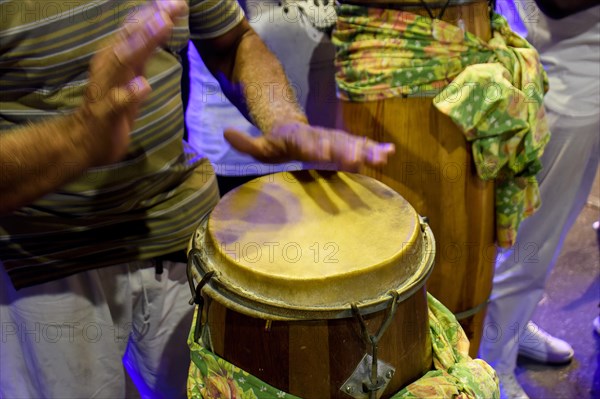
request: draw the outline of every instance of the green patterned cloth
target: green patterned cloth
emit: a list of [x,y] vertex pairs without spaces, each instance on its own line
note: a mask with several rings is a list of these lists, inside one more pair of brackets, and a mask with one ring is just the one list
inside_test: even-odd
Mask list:
[[[479,359],[471,359],[468,354],[469,344],[467,337],[452,313],[428,293],[429,319],[433,356],[434,370],[428,372],[421,378],[395,394],[392,398],[422,398],[499,399],[498,381],[495,371],[486,363]],[[198,344],[193,338],[197,320],[194,318],[188,341],[191,351],[191,359],[187,390],[189,399],[265,399],[298,398],[273,387],[224,360],[207,349],[201,340]]]
[[278,399],[283,398],[290,399],[299,398],[293,395],[286,393],[267,384],[255,377],[227,362],[201,345],[193,343],[189,345],[192,349],[187,388],[188,399]]
[[518,228],[522,220],[534,213],[540,204],[539,191],[535,176],[542,167],[539,159],[550,136],[543,106],[543,95],[548,90],[547,77],[539,59],[539,54],[527,41],[511,31],[505,19],[496,13],[492,18],[493,39],[486,42],[452,24],[403,11],[344,5],[338,8],[338,22],[332,39],[336,47],[337,82],[340,98],[350,101],[372,101],[401,96],[431,96],[437,109],[451,118],[461,129],[472,146],[473,157],[480,178],[485,180],[496,179],[496,233],[498,245],[508,248],[514,244]]
[[469,399],[475,398],[498,399],[499,395],[498,378],[493,368],[481,359],[471,359],[468,354],[469,348],[469,342],[462,328],[452,313],[434,297],[428,294],[429,320],[433,352],[434,370],[428,372],[421,378],[403,389],[392,397],[393,399],[404,398],[446,398]]

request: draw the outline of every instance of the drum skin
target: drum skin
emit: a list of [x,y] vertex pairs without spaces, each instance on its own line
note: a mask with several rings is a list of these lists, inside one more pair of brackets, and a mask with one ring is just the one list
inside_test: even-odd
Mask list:
[[[368,170],[364,173],[383,182],[407,199],[419,214],[428,218],[437,243],[437,253],[434,270],[427,283],[427,290],[454,313],[470,312],[475,314],[461,319],[460,322],[471,342],[470,355],[476,357],[482,334],[485,315],[485,305],[491,292],[495,256],[494,183],[483,181],[477,176],[469,146],[463,134],[450,119],[435,109],[431,98],[421,97],[362,102],[341,101],[343,128],[352,133],[369,137],[378,141],[393,142],[396,147],[396,155],[390,159],[386,166]],[[442,19],[453,22],[461,18],[466,29],[484,39],[490,39],[489,14],[486,1],[456,6],[449,6]],[[408,10],[427,16],[425,10]],[[406,2],[401,1],[388,1],[396,6]]]
[[[365,354],[371,353],[371,347],[364,342],[359,321],[351,312],[351,304],[357,305],[370,335],[375,335],[388,316],[393,291],[398,294],[397,309],[378,345],[378,359],[394,367],[395,371],[382,397],[387,398],[432,368],[432,353],[425,282],[431,271],[435,254],[435,244],[430,230],[406,200],[385,185],[366,176],[334,172],[303,171],[277,174],[256,179],[230,192],[224,197],[192,240],[192,246],[204,253],[200,272],[214,271],[214,276],[202,291],[206,301],[204,319],[208,321],[213,351],[227,361],[282,391],[304,398],[350,398],[341,389]],[[335,243],[337,251],[317,259],[313,249],[304,257],[289,254],[282,258],[272,250],[269,256],[257,256],[257,248],[282,250],[291,241],[298,249],[315,248],[313,244]],[[369,226],[369,219],[377,222]]]

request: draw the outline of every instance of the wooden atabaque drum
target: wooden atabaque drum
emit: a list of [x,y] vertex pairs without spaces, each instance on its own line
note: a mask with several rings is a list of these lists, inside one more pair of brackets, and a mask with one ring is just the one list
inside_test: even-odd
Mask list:
[[[376,140],[396,143],[396,153],[385,167],[369,169],[364,173],[383,182],[406,198],[419,214],[427,217],[437,242],[437,252],[434,270],[427,283],[427,290],[456,314],[471,343],[470,354],[476,356],[482,334],[486,303],[491,293],[495,255],[494,183],[482,181],[477,175],[471,155],[471,149],[463,134],[450,119],[435,109],[432,97],[409,97],[362,102],[341,101],[344,129],[355,134],[369,137]],[[491,33],[488,5],[486,1],[450,1],[441,19],[457,25],[459,20],[466,30],[488,41]],[[365,1],[347,1],[347,3],[383,7],[388,5],[422,15],[428,15],[419,0],[401,1],[397,0]],[[426,1],[429,5],[446,3],[443,1]],[[440,9],[432,9],[436,16]]]
[[[196,260],[197,281],[210,272],[215,272],[203,288],[205,328],[209,328],[214,352],[229,362],[281,390],[303,398],[365,398],[363,382],[369,383],[370,375],[352,374],[366,354],[373,355],[372,347],[363,339],[364,327],[370,335],[380,335],[377,353],[379,380],[384,383],[382,397],[388,397],[432,368],[432,354],[425,283],[433,264],[435,243],[429,227],[406,200],[390,188],[373,178],[355,174],[318,171],[301,171],[274,174],[252,180],[225,195],[193,237],[190,254]],[[377,333],[387,319],[387,326]]]

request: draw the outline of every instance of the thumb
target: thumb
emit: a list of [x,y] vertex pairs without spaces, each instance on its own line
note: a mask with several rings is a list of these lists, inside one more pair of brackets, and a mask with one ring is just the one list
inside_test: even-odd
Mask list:
[[120,87],[114,88],[112,94],[113,106],[117,109],[123,109],[131,106],[134,104],[139,105],[148,95],[151,91],[151,88],[145,77],[139,76],[130,81],[127,85]]
[[255,158],[259,158],[263,155],[259,144],[258,140],[244,133],[234,129],[226,128],[224,132],[224,137],[231,145],[234,149],[240,152],[250,155]]

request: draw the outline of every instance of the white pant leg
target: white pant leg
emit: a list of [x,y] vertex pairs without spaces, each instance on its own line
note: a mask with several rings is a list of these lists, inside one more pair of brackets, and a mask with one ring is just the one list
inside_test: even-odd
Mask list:
[[[191,294],[187,280],[185,264],[163,261],[163,274],[156,275],[154,269],[144,269],[140,271],[143,280],[131,281],[132,287],[143,283],[146,297],[142,295],[134,305],[133,332],[123,361],[139,390],[142,397],[150,399],[169,399],[186,398],[186,384],[190,359],[187,337],[191,326],[194,307],[189,304]],[[149,306],[149,312],[145,311],[144,306]],[[146,314],[148,319],[144,320]]]
[[573,118],[548,111],[549,123],[551,127],[552,137],[542,158],[543,169],[539,176],[542,204],[537,213],[524,221],[518,233],[516,245],[510,251],[500,251],[497,261],[490,303],[488,307],[479,356],[490,364],[499,372],[513,372],[518,352],[518,340],[525,325],[530,319],[543,294],[545,281],[561,249],[562,243],[571,226],[587,200],[598,164],[599,128],[598,116],[591,118]]
[[[55,281],[15,291],[3,268],[0,272],[0,320],[2,324],[0,363],[0,396],[7,398],[124,398],[125,373],[121,360],[128,339],[120,340],[115,337],[115,326],[126,320],[125,309],[113,308],[105,293],[97,271],[85,272]],[[109,284],[126,286],[127,266],[110,267],[113,274]]]
[[[15,291],[4,270],[0,270],[0,398],[120,398],[131,397],[123,364],[124,352],[131,352],[131,347],[140,348],[138,357],[143,363],[131,368],[142,372],[132,374],[137,386],[150,386],[155,392],[141,391],[148,397],[183,397],[189,361],[185,337],[189,331],[192,308],[187,302],[190,297],[188,285],[179,275],[185,276],[185,265],[179,264],[176,272],[170,273],[174,266],[166,263],[164,273],[158,277],[155,273],[154,262],[139,262],[84,272],[49,283]],[[156,352],[142,354],[143,350]],[[130,334],[133,325],[136,329]],[[127,356],[128,366],[131,357]]]

